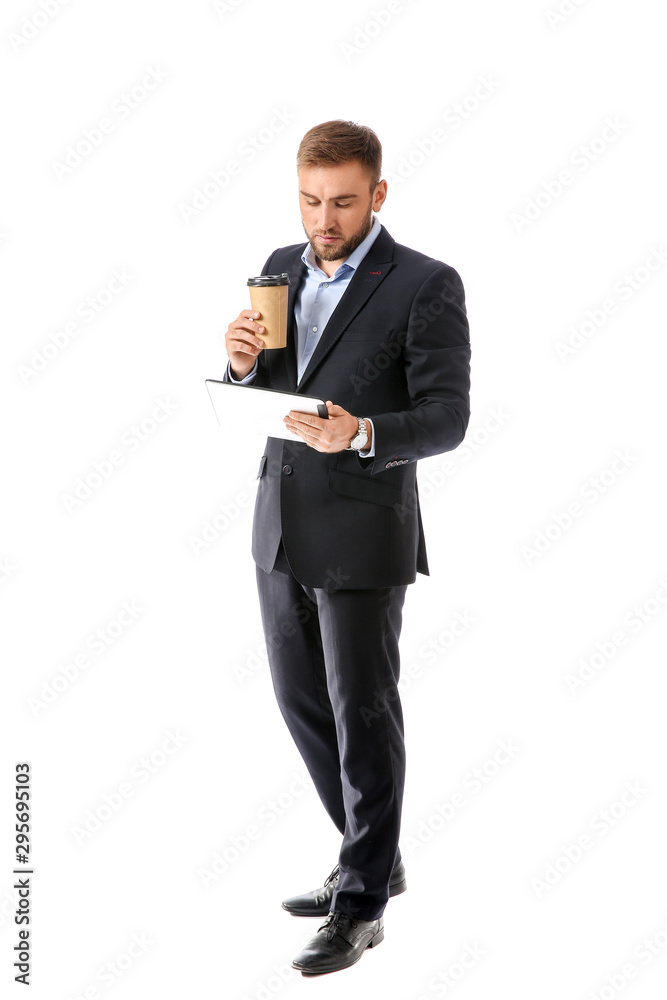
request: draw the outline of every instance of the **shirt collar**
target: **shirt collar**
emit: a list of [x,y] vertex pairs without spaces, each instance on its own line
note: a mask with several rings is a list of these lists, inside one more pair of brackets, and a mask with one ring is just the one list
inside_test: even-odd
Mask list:
[[[381,226],[376,214],[374,214],[371,229],[363,241],[343,263],[338,268],[334,274],[329,280],[331,280],[348,270],[355,270],[364,258],[379,235],[380,234]],[[315,258],[315,254],[309,242],[301,257],[304,264],[311,270],[319,270]]]

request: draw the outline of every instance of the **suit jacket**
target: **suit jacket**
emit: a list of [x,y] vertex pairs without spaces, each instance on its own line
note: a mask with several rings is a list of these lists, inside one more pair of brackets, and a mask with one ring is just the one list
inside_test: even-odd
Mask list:
[[295,300],[307,271],[301,259],[305,243],[276,250],[266,261],[262,274],[289,272],[288,345],[284,350],[262,350],[254,385],[330,399],[355,415],[373,418],[375,457],[366,459],[353,452],[321,453],[303,443],[268,437],[259,468],[252,542],[253,559],[266,573],[272,569],[281,537],[293,574],[303,585],[331,590],[342,588],[381,588],[414,582],[417,572],[429,574],[416,481],[416,460],[454,449],[463,439],[469,421],[470,345],[462,281],[453,267],[396,243],[383,226],[328,321],[297,389]]

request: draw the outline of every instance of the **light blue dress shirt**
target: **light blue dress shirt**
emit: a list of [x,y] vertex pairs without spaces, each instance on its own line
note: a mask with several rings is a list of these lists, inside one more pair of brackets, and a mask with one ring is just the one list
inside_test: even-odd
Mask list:
[[[363,241],[329,278],[317,265],[315,254],[309,242],[301,258],[307,269],[306,277],[295,303],[295,319],[297,331],[296,356],[297,360],[297,386],[300,381],[318,343],[327,323],[346,290],[353,275],[380,233],[381,227],[378,218],[374,214],[371,229]],[[257,361],[252,371],[240,381],[234,377],[228,364],[228,375],[231,381],[246,384],[253,382],[257,369]],[[371,448],[360,453],[365,457],[375,457],[375,434],[371,419],[366,418],[372,429]]]

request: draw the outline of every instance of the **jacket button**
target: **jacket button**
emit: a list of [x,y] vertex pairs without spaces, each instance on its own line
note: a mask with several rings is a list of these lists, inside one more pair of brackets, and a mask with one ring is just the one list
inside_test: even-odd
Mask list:
[[291,475],[293,471],[293,468],[289,465],[284,465],[282,468],[282,473],[285,475]]

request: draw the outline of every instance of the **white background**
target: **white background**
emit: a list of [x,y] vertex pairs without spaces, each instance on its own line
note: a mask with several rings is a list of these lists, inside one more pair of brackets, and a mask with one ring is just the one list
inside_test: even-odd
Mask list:
[[[2,291],[0,609],[3,631],[0,875],[0,976],[13,979],[13,775],[17,760],[33,768],[32,994],[37,998],[184,996],[263,998],[288,995],[488,998],[502,991],[518,998],[658,998],[666,985],[664,645],[667,595],[664,438],[664,48],[654,3],[587,2],[529,2],[275,3],[259,0],[229,2],[5,0],[2,10]],[[337,859],[339,839],[318,801],[275,704],[264,653],[250,552],[251,515],[261,443],[218,429],[203,380],[222,376],[226,325],[247,305],[245,283],[276,247],[301,241],[294,160],[299,140],[310,126],[337,116],[371,125],[381,138],[390,190],[379,217],[396,240],[453,265],[465,285],[473,351],[472,419],[464,446],[419,465],[430,573],[408,590],[402,642],[408,771],[401,840],[410,888],[386,907],[386,941],[351,970],[308,981],[289,968],[292,958],[320,924],[284,914],[280,899],[321,884]],[[216,186],[209,176],[236,159],[241,171]],[[449,630],[457,615],[475,621],[457,638]],[[217,853],[229,868],[203,885]],[[595,659],[575,690],[566,681]],[[251,160],[247,143],[259,134],[264,144]],[[84,301],[91,295],[99,311],[89,323]],[[502,740],[515,749],[493,761]]]

